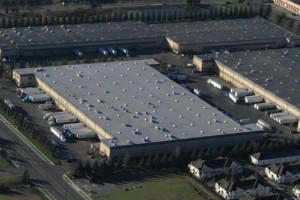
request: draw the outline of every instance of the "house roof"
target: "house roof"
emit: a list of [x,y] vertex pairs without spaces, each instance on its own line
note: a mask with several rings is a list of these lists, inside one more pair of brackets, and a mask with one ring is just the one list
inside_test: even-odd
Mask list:
[[215,169],[218,168],[229,168],[238,165],[240,165],[240,163],[230,158],[226,157],[221,157],[221,156],[215,159],[209,160],[205,160],[199,159],[195,161],[192,161],[191,164],[196,167],[200,170],[208,167],[209,168]]
[[300,151],[296,149],[285,149],[287,150],[275,151],[267,151],[255,153],[251,155],[250,156],[258,160],[265,160],[269,159],[280,158],[296,156],[300,156]]
[[291,165],[283,164],[284,165],[277,164],[273,164],[267,167],[271,171],[275,173],[275,174],[279,176],[286,175],[288,172],[292,174],[299,174],[300,172],[300,162],[298,162],[296,163]]
[[237,189],[248,190],[257,188],[260,185],[264,185],[260,180],[253,176],[251,176],[243,180],[238,181],[234,181],[230,180],[228,181],[224,179],[221,179],[218,183],[220,186],[221,187],[225,189],[225,190],[229,192],[236,191]]

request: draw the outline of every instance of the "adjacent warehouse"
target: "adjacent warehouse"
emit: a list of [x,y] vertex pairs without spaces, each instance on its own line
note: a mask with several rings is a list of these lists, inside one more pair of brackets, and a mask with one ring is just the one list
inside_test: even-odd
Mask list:
[[250,19],[244,19],[226,20],[173,23],[153,24],[147,25],[141,22],[116,22],[97,24],[62,25],[19,28],[0,29],[0,58],[13,57],[47,56],[51,55],[72,54],[76,48],[84,53],[89,52],[97,52],[99,48],[106,48],[109,46],[116,48],[120,46],[130,49],[138,45],[143,48],[165,47],[176,53],[188,51],[200,52],[207,52],[212,48],[218,48],[223,47],[240,50],[245,49],[255,49],[285,47],[292,47],[300,45],[300,38],[269,22],[260,18],[254,18]]
[[[198,66],[199,69],[203,71],[212,69],[219,74],[220,77],[238,87],[245,87],[262,97],[267,101],[272,103],[282,110],[286,111],[291,115],[299,119],[300,117],[300,95],[299,91],[300,85],[300,48],[291,48],[287,49],[278,49],[259,51],[254,51],[238,52],[226,54],[219,54],[207,56],[194,56],[194,64]],[[298,131],[300,128],[300,124],[298,121]]]
[[274,0],[274,3],[293,12],[297,14],[300,14],[300,1],[298,0]]
[[[151,67],[158,64],[155,60],[138,60],[122,62],[117,62],[46,67],[41,69],[14,69],[15,77],[23,76],[27,73],[34,76],[39,87],[52,96],[55,101],[62,109],[67,110],[75,115],[90,128],[97,133],[100,140],[100,152],[109,157],[121,156],[128,152],[132,156],[142,156],[150,153],[167,153],[172,151],[175,147],[179,146],[185,150],[192,150],[202,148],[210,148],[218,146],[229,146],[242,143],[246,141],[262,139],[262,129],[253,124],[241,125],[231,119]],[[22,85],[21,79],[14,79],[17,83]]]

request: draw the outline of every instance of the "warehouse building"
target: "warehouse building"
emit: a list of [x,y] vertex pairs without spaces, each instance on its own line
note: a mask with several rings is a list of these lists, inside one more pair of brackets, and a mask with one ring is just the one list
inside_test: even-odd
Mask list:
[[99,24],[86,24],[68,25],[40,26],[21,28],[12,28],[0,29],[0,57],[4,58],[9,57],[15,57],[46,56],[66,54],[73,54],[76,49],[84,53],[97,52],[99,48],[105,48],[110,47],[117,48],[121,46],[130,49],[138,46],[142,48],[168,48],[175,53],[179,53],[189,51],[200,52],[207,52],[212,48],[217,48],[224,47],[237,50],[250,49],[275,48],[280,47],[292,47],[300,45],[299,37],[290,33],[279,27],[261,18],[245,19],[189,22],[153,24],[147,25],[141,22],[135,22],[131,21],[125,22],[115,22]]
[[[263,130],[254,124],[241,125],[219,111],[151,67],[159,64],[155,61],[150,59],[119,62],[73,65],[43,68],[34,70],[28,69],[15,69],[13,74],[34,74],[39,87],[51,96],[62,109],[67,110],[75,115],[90,128],[98,134],[100,141],[100,152],[110,157],[121,156],[128,152],[133,158],[153,153],[168,153],[178,146],[185,150],[236,145],[251,140],[260,140],[263,136]],[[18,84],[23,85],[17,81],[23,79],[14,79]]]
[[298,0],[274,0],[274,3],[293,12],[297,14],[300,14],[300,1]]
[[300,85],[300,48],[286,48],[284,49],[278,49],[258,51],[249,51],[224,54],[209,55],[207,56],[203,55],[194,57],[194,64],[202,71],[213,70],[221,77],[237,87],[245,87],[262,97],[268,102],[272,103],[282,110],[286,111],[291,115],[298,118],[298,130],[300,130],[300,125],[299,121],[300,115],[300,95],[299,91]]

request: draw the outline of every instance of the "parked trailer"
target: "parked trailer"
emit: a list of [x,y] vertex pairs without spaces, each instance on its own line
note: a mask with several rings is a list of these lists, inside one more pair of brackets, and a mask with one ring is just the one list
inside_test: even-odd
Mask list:
[[232,93],[239,92],[245,92],[249,90],[246,88],[231,88],[230,92]]
[[210,79],[208,79],[207,82],[215,87],[219,89],[223,89],[223,85],[214,80]]
[[43,118],[43,119],[48,120],[50,117],[55,116],[61,115],[67,112],[57,112],[55,113],[46,113]]
[[[21,93],[35,92],[40,91],[41,91],[40,88],[23,88],[25,89],[21,89]],[[20,90],[19,89],[19,91],[20,91]]]
[[67,124],[63,125],[63,128],[66,129],[76,129],[85,127],[85,124],[83,123],[74,123],[72,124]]
[[5,98],[4,102],[11,110],[15,110],[16,108],[12,102],[10,100],[6,99]]
[[74,116],[69,116],[71,117],[66,117],[56,118],[55,116],[55,123],[57,124],[72,123],[79,121],[78,120],[78,118]]
[[248,103],[258,103],[263,101],[263,98],[259,96],[246,96],[245,98],[245,102]]
[[94,132],[90,129],[86,127],[83,127],[79,128],[75,128],[70,130],[75,134],[86,133],[92,133]]
[[98,49],[101,54],[105,56],[109,55],[108,54],[108,51],[103,48],[100,48]]
[[111,47],[107,47],[109,53],[114,54],[112,55],[117,55],[117,51]]
[[43,94],[39,95],[33,95],[27,96],[22,100],[25,102],[39,102],[48,101],[52,100],[52,97],[47,94]]
[[83,56],[83,54],[79,49],[75,49],[74,52],[75,54],[81,57]]
[[272,126],[263,120],[261,119],[260,118],[257,122],[257,125],[263,126],[262,127],[267,129],[268,131],[272,132]]
[[239,98],[234,95],[233,93],[229,93],[229,96],[228,97],[235,103],[239,103]]
[[200,96],[201,95],[201,91],[199,89],[195,88],[194,87],[193,92],[198,96]]
[[241,119],[240,122],[241,125],[250,124],[251,123],[251,119],[249,118],[244,118],[246,119]]
[[53,108],[53,105],[51,104],[46,104],[48,103],[44,104],[40,104],[39,106],[39,109],[47,110]]
[[272,109],[274,110],[269,110],[265,111],[265,114],[269,115],[274,113],[278,113],[282,112],[282,109]]
[[285,124],[294,123],[298,121],[298,119],[290,115],[286,116],[278,117],[276,121],[277,121],[281,124]]
[[254,103],[254,108],[258,110],[264,110],[277,108],[276,107],[274,104],[270,103],[256,103],[255,105]]
[[86,139],[97,138],[97,134],[95,133],[84,133],[80,134],[76,134],[76,138],[81,139]]
[[243,92],[235,92],[235,96],[239,97],[243,97],[253,95],[255,94],[251,91],[245,91]]
[[289,114],[285,112],[281,112],[279,113],[274,113],[270,114],[270,118],[274,119],[275,121],[276,119],[276,117],[283,116],[285,116]]
[[128,57],[129,57],[129,52],[126,48],[122,47],[118,47],[118,49]]
[[58,129],[54,127],[50,127],[50,129],[51,133],[52,133],[56,136],[61,140],[64,142],[65,141],[66,141],[65,137],[62,133],[62,132],[58,130]]

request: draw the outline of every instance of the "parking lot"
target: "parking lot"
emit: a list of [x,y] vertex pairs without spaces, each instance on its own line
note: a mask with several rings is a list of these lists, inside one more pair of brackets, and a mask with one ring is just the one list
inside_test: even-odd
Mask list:
[[[16,107],[18,112],[22,113],[30,122],[34,124],[42,131],[47,134],[47,136],[60,144],[60,148],[63,154],[71,155],[75,159],[80,159],[84,162],[85,160],[90,159],[88,155],[90,144],[98,141],[96,139],[92,140],[74,140],[63,142],[56,137],[55,135],[50,132],[50,127],[47,121],[43,119],[43,116],[50,111],[45,111],[38,108],[39,104],[37,103],[26,103],[21,100],[16,94],[16,87],[10,87],[6,89],[0,89],[0,96],[6,99],[11,100]],[[62,130],[62,126],[57,126],[58,129]],[[54,109],[51,111],[59,111]]]

